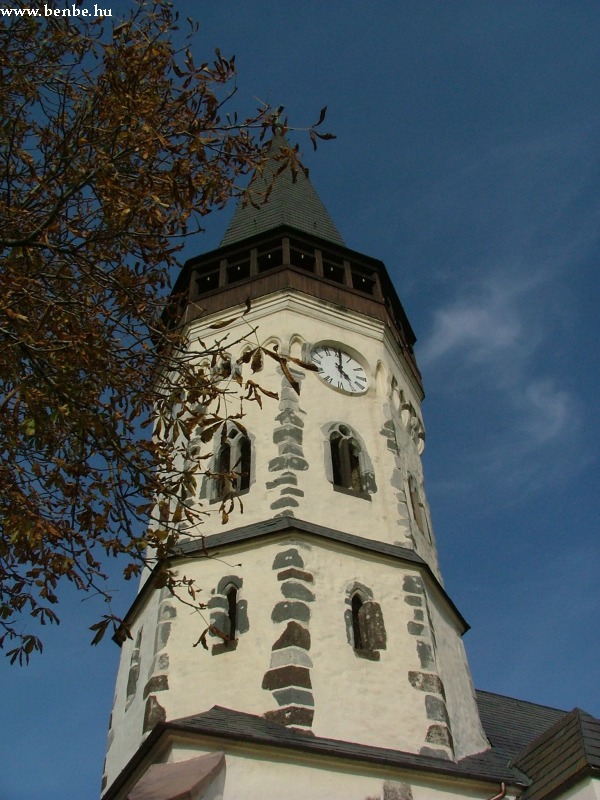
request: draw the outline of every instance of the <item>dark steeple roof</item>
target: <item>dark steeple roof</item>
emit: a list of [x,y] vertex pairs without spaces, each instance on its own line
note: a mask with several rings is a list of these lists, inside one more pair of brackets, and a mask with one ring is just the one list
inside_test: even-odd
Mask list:
[[300,169],[294,182],[290,169],[286,169],[276,178],[266,203],[263,202],[264,194],[281,162],[276,159],[281,148],[290,146],[283,135],[276,134],[271,143],[269,157],[262,176],[255,176],[250,188],[251,194],[258,208],[247,202],[240,202],[221,242],[221,247],[237,243],[257,234],[263,233],[282,225],[288,226],[343,246],[344,242],[310,181]]

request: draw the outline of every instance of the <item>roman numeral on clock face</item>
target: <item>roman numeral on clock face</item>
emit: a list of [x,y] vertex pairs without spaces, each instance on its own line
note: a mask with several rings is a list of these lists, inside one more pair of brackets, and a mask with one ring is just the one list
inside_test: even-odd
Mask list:
[[329,385],[347,394],[362,394],[368,389],[368,379],[364,368],[360,362],[340,346],[336,345],[318,345],[312,350],[310,358],[312,362],[317,368],[317,373],[320,379],[324,381]]

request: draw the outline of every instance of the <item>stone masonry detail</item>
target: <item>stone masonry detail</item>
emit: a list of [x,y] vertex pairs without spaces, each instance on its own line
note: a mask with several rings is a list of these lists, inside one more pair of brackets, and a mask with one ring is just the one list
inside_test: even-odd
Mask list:
[[400,454],[400,448],[398,440],[397,432],[394,420],[391,418],[386,420],[380,432],[382,436],[386,439],[387,449],[393,454],[395,463],[392,473],[391,480],[391,484],[396,491],[398,522],[398,530],[404,532],[405,541],[399,541],[398,544],[406,546],[406,539],[411,547],[415,548],[415,542],[412,534],[410,516],[408,508],[408,503]]
[[422,671],[410,671],[408,675],[409,682],[414,689],[425,693],[424,700],[427,718],[431,723],[426,734],[425,743],[420,750],[420,754],[453,759],[453,743],[443,684],[437,673],[435,638],[428,608],[427,598],[421,577],[417,574],[406,574],[403,581],[404,601],[413,609],[413,619],[407,623],[408,632],[416,639],[416,650]]
[[[278,369],[282,376],[282,384],[279,407],[280,412],[276,418],[278,424],[273,431],[273,440],[278,448],[278,455],[269,462],[268,468],[270,473],[274,473],[274,479],[267,482],[266,487],[269,491],[277,492],[278,497],[271,502],[270,509],[275,512],[274,516],[294,516],[293,509],[299,506],[298,498],[304,497],[304,491],[298,488],[297,473],[308,469],[308,465],[303,452],[303,434],[304,422],[299,415],[303,413],[299,406],[298,395],[290,386],[286,377]],[[294,378],[301,384],[305,374],[288,366]]]
[[154,645],[154,657],[150,668],[148,680],[144,688],[143,697],[146,702],[143,726],[143,734],[148,733],[158,722],[165,721],[165,712],[155,694],[169,689],[168,677],[169,665],[169,657],[167,646],[171,631],[172,620],[176,617],[177,611],[170,593],[163,588],[160,595]]
[[280,585],[282,600],[275,604],[271,616],[273,623],[284,628],[272,647],[270,667],[263,677],[262,689],[271,691],[280,708],[264,713],[265,718],[284,725],[308,731],[312,725],[314,713],[314,702],[310,672],[313,665],[309,655],[311,640],[309,628],[310,608],[308,604],[313,602],[315,597],[309,585],[313,583],[313,575],[304,570],[304,561],[297,547],[289,547],[276,555],[272,566]]
[[413,796],[411,786],[407,783],[395,781],[389,781],[385,780],[383,784],[383,793],[377,797],[369,797],[365,800],[413,800]]

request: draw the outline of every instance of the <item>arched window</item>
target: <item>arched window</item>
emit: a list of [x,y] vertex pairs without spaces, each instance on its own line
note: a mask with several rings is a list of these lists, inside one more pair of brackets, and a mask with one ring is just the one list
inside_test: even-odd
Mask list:
[[243,432],[236,426],[225,424],[221,430],[220,441],[214,460],[215,486],[214,499],[223,500],[235,494],[239,494],[248,490],[250,486],[252,459],[252,446],[249,436]]
[[239,443],[239,468],[238,491],[245,491],[249,489],[250,483],[251,459],[251,443],[249,437],[243,434]]
[[356,431],[347,424],[340,422],[326,424],[322,429],[325,435],[325,464],[327,477],[335,490],[369,500],[371,495],[377,491],[373,467],[366,451],[364,443]]
[[419,530],[423,533],[425,532],[425,528],[423,516],[423,512],[415,479],[410,475],[408,481],[410,500],[414,518]]
[[211,654],[215,655],[236,650],[240,636],[249,630],[247,601],[242,598],[242,593],[243,580],[237,576],[227,575],[220,580],[217,586],[212,592],[207,604],[210,611],[210,633],[214,640]]
[[360,466],[361,447],[349,428],[340,424],[337,429],[332,432],[330,436],[331,458],[332,462],[333,480],[334,485],[357,492],[363,491]]
[[364,637],[361,627],[364,622],[364,616],[362,619],[360,612],[363,605],[363,601],[359,594],[355,593],[352,597],[351,603],[352,617],[352,621],[353,643],[354,649],[362,650]]
[[380,660],[380,651],[386,649],[386,632],[380,605],[374,600],[372,591],[368,587],[354,582],[349,588],[346,597],[346,606],[345,617],[348,641],[358,657],[374,660]]
[[236,587],[233,586],[229,588],[226,594],[228,609],[228,615],[229,629],[226,634],[229,636],[230,640],[235,641],[237,628],[237,609],[238,591]]

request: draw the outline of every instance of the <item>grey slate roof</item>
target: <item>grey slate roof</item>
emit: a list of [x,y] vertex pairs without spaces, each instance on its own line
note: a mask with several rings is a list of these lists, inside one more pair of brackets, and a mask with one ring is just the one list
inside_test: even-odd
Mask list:
[[511,760],[533,740],[565,716],[565,711],[493,693],[477,690],[476,698],[482,724],[493,747],[504,754],[507,760]]
[[290,146],[284,137],[278,133],[272,140],[270,154],[262,176],[255,175],[250,186],[251,197],[258,207],[247,201],[239,204],[221,242],[221,247],[234,244],[260,233],[264,233],[281,225],[286,225],[329,241],[337,245],[345,245],[342,239],[326,209],[308,178],[301,170],[297,173],[295,182],[289,168],[276,176],[266,204],[263,197],[282,161],[276,160],[281,148]]
[[272,747],[285,748],[309,754],[347,759],[394,768],[400,768],[453,776],[497,782],[503,781],[523,786],[527,786],[527,781],[513,771],[508,764],[502,764],[492,759],[488,760],[482,759],[475,765],[466,765],[445,759],[310,735],[248,713],[235,711],[214,705],[209,711],[176,720],[167,724],[169,729],[181,732],[200,734]]

